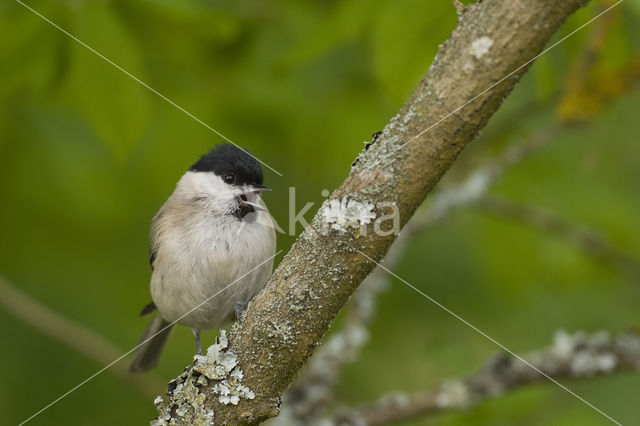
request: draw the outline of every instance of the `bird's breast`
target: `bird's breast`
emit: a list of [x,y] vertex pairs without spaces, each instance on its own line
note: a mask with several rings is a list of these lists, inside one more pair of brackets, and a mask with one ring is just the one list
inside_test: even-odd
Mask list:
[[270,218],[259,218],[252,222],[238,220],[234,217],[212,217],[199,218],[167,232],[159,245],[151,282],[151,291],[153,299],[164,318],[169,321],[175,321],[195,328],[207,328],[219,325],[232,315],[236,303],[249,301],[264,285],[271,275],[272,263],[269,259],[275,251],[275,235]]

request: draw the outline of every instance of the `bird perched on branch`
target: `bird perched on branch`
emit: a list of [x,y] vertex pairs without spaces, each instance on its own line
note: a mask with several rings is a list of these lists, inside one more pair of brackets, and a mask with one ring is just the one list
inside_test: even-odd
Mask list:
[[195,335],[197,351],[201,355],[199,330],[216,327],[241,313],[248,303],[264,286],[272,274],[273,258],[275,251],[275,232],[272,218],[261,202],[261,194],[269,189],[263,185],[263,174],[259,162],[247,151],[229,144],[220,144],[204,155],[181,177],[173,193],[152,219],[150,261],[152,272],[150,287],[152,300],[139,314],[146,315],[157,309],[158,313],[145,330],[134,359],[130,367],[130,371],[145,371],[155,367],[174,323],[190,327]]

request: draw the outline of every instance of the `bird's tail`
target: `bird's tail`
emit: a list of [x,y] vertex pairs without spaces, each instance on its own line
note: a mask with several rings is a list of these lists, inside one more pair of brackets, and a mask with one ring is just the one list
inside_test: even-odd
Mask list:
[[129,368],[130,371],[137,372],[147,371],[155,367],[158,363],[161,354],[172,328],[172,324],[164,320],[160,315],[156,315],[156,317],[150,322],[142,336],[140,343],[135,356]]

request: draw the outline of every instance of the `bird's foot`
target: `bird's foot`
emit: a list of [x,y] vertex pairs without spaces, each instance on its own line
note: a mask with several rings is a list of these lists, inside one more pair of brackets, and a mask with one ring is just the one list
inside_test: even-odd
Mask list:
[[197,352],[198,355],[202,355],[200,340],[200,334],[198,329],[192,328],[192,331],[195,337]]
[[241,316],[243,312],[246,308],[247,306],[247,302],[237,302],[234,307],[235,315],[235,320],[238,321],[239,321]]

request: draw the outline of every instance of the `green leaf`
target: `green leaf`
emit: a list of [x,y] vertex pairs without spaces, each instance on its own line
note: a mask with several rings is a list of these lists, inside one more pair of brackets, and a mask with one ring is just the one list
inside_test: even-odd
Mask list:
[[625,0],[624,4],[627,6],[633,8],[636,13],[640,13],[640,0]]
[[59,61],[56,56],[61,34],[57,34],[55,29],[21,5],[16,3],[6,6],[7,10],[0,14],[0,28],[10,29],[11,36],[0,37],[0,99],[18,94],[24,98],[23,90],[27,88],[33,91],[38,91],[50,83],[55,72],[55,68]]
[[559,84],[563,82],[562,77],[558,70],[554,65],[553,60],[550,56],[543,56],[535,60],[534,65],[529,72],[532,74],[535,83],[538,100],[543,102],[548,101],[552,98]]
[[444,41],[456,25],[456,12],[450,2],[427,2],[419,0],[402,0],[389,3],[379,11],[378,18],[374,25],[371,41],[375,74],[391,98],[398,103],[402,102],[416,86],[437,52],[438,43]]
[[330,11],[329,16],[322,20],[316,25],[312,25],[310,30],[298,40],[284,60],[285,67],[294,67],[304,63],[312,61],[331,50],[358,39],[375,14],[380,2],[367,0],[349,0],[337,3],[334,9]]
[[[69,100],[87,120],[118,162],[126,161],[142,138],[150,118],[150,97],[154,96],[147,89],[120,70],[83,46],[71,40],[70,62],[65,93]],[[87,2],[75,15],[75,28],[73,34],[85,43],[128,72],[144,81],[140,55],[135,43],[128,30],[110,8],[108,3]]]

